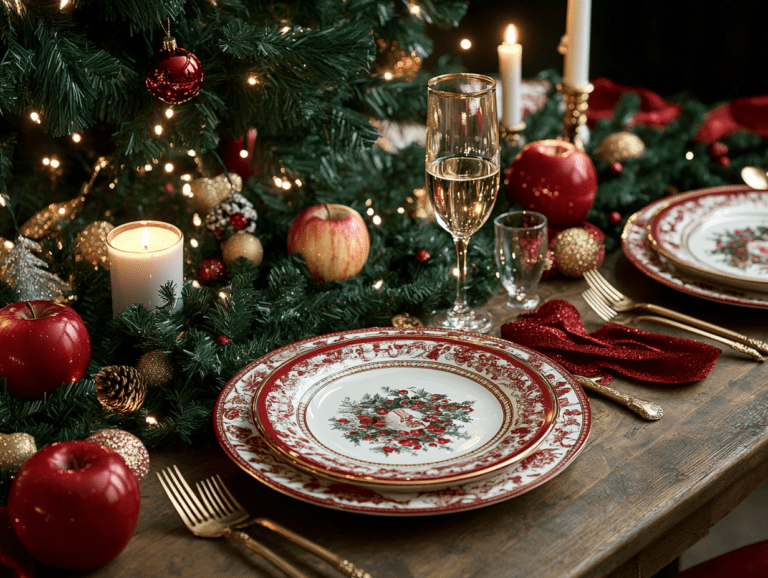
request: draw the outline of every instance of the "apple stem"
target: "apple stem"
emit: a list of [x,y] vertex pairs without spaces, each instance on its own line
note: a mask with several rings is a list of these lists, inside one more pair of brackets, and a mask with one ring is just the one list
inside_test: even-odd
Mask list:
[[331,220],[331,211],[329,205],[326,203],[324,203],[324,206],[327,212],[327,219],[330,220]]
[[25,305],[28,310],[30,313],[32,319],[36,319],[37,318],[35,310],[29,302],[26,302]]

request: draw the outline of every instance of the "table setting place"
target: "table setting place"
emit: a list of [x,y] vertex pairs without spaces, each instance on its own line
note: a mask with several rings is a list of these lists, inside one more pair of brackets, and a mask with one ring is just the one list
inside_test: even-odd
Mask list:
[[[40,246],[20,235],[0,257],[0,280],[15,292],[0,312],[0,392],[9,402],[1,408],[0,467],[8,504],[0,504],[0,568],[19,578],[123,569],[120,553],[141,539],[140,555],[174,541],[165,569],[178,574],[196,539],[220,539],[216,549],[235,541],[282,576],[306,578],[320,574],[289,554],[299,548],[349,578],[369,578],[394,569],[364,556],[363,536],[343,535],[349,517],[373,526],[382,518],[420,524],[439,516],[469,524],[484,538],[509,530],[518,551],[496,541],[495,571],[548,540],[517,536],[517,519],[553,536],[553,551],[529,554],[541,565],[556,564],[562,545],[574,546],[574,578],[603,577],[640,554],[633,526],[617,528],[611,541],[581,547],[603,510],[603,497],[617,495],[601,523],[608,526],[626,502],[643,503],[630,514],[648,526],[657,506],[652,494],[660,478],[704,478],[722,493],[727,482],[679,469],[672,450],[652,456],[641,488],[624,472],[605,482],[627,456],[671,442],[682,399],[706,398],[691,385],[706,384],[719,363],[757,367],[768,354],[768,343],[748,332],[743,317],[729,329],[723,311],[768,310],[768,176],[752,165],[742,170],[744,184],[723,184],[665,195],[626,212],[595,210],[599,181],[618,176],[646,151],[640,137],[624,129],[591,144],[588,111],[589,2],[575,2],[564,44],[567,71],[540,109],[563,123],[557,138],[541,130],[527,133],[520,101],[520,45],[512,34],[499,48],[502,78],[464,72],[442,73],[427,80],[422,173],[393,218],[410,218],[417,226],[385,231],[376,199],[356,197],[347,204],[297,202],[313,174],[332,170],[329,153],[321,170],[283,171],[257,190],[259,216],[235,172],[198,184],[190,176],[151,190],[183,193],[193,210],[194,234],[159,220],[98,224],[103,237],[95,263],[74,252],[99,282],[70,277],[80,294],[34,299],[21,289],[41,270],[29,251]],[[32,371],[55,350],[44,331],[66,322],[54,341],[77,347],[57,357],[58,366],[77,369],[45,381]],[[57,205],[45,231],[76,217],[107,161],[102,158],[77,199]],[[241,477],[190,466],[201,438]],[[323,543],[324,515],[341,523],[329,525],[347,554]],[[260,492],[281,503],[265,515],[251,507]],[[619,256],[644,280],[634,286],[615,265]],[[681,502],[709,505],[714,491],[675,498]],[[253,560],[240,555],[232,575],[253,571]],[[203,260],[193,250],[212,244],[222,256]],[[568,498],[542,494],[567,478]],[[764,419],[749,415],[743,430],[763,432]],[[642,544],[663,542],[676,517]],[[514,506],[524,502],[528,508],[553,508],[553,519]],[[584,513],[569,500],[591,491]],[[303,324],[310,313],[338,325]],[[587,458],[598,429],[601,455]],[[235,151],[240,161],[253,152],[253,142]],[[671,295],[692,298],[679,312]],[[482,544],[467,542],[455,551],[482,550]],[[203,166],[194,150],[188,150],[185,161]],[[668,107],[666,123],[675,121],[680,107]],[[264,89],[264,80],[253,74],[247,84]],[[261,530],[288,548],[255,537]],[[147,477],[163,491],[141,490]],[[9,197],[0,196],[18,230]],[[566,524],[558,517],[561,508],[572,507]],[[74,414],[94,416],[90,423],[77,423]],[[492,527],[494,506],[504,528]],[[264,243],[254,236],[258,217]],[[382,254],[402,251],[384,264]],[[140,507],[152,506],[140,523]],[[203,192],[217,200],[206,207]],[[716,377],[722,390],[729,376]]]

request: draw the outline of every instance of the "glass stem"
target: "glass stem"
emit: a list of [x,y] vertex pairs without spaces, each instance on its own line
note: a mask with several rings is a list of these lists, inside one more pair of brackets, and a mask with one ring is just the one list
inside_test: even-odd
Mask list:
[[456,249],[458,274],[457,279],[457,289],[455,303],[449,314],[454,317],[464,317],[468,315],[469,311],[466,300],[466,282],[467,260],[467,254],[469,239],[464,238],[454,237],[454,241]]

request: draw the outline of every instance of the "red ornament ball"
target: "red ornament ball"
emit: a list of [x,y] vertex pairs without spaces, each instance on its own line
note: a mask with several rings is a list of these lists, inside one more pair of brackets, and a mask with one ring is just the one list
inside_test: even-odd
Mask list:
[[155,53],[149,61],[145,78],[146,85],[152,95],[169,104],[180,104],[188,101],[197,95],[201,88],[203,80],[203,71],[201,63],[196,56],[187,50],[176,46],[175,38],[165,38],[163,42],[163,49]]
[[203,283],[208,283],[218,281],[224,278],[227,272],[226,265],[222,259],[218,258],[210,258],[201,263],[198,269],[198,276]]
[[610,172],[614,175],[618,175],[622,173],[623,171],[623,166],[620,162],[616,161],[617,162],[612,162],[609,166],[609,168]]
[[248,219],[242,214],[238,213],[230,216],[229,221],[230,225],[237,231],[241,231],[247,227],[249,223]]
[[431,255],[425,250],[420,250],[415,254],[415,259],[420,262],[426,262],[430,260],[431,259]]
[[230,341],[229,337],[224,336],[220,336],[216,338],[216,342],[220,345],[225,345],[229,343]]
[[609,223],[615,226],[620,224],[623,219],[622,214],[616,211],[612,211],[608,216]]
[[132,433],[122,430],[105,428],[88,437],[86,441],[89,441],[111,449],[117,452],[125,461],[127,465],[131,470],[139,483],[143,482],[149,472],[150,466],[150,461],[148,451],[146,447],[140,439]]
[[719,158],[724,156],[728,154],[729,152],[728,146],[722,142],[718,141],[710,144],[707,148],[707,154],[712,158]]
[[727,156],[721,156],[717,158],[717,164],[722,167],[727,168],[730,164],[730,158]]

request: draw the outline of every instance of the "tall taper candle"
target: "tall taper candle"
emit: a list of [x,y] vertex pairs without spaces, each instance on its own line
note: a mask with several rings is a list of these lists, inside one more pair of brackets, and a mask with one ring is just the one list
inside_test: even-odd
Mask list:
[[178,228],[170,224],[156,221],[139,221],[125,224],[114,229],[107,235],[107,244],[110,264],[113,310],[114,317],[134,303],[139,303],[151,310],[161,304],[160,288],[170,281],[174,283],[176,298],[180,297],[183,280],[183,234]]
[[591,18],[591,0],[568,0],[566,31],[567,39],[567,50],[565,56],[563,82],[573,87],[585,87],[589,82],[589,65]]
[[521,64],[522,56],[522,45],[516,42],[517,36],[515,27],[510,24],[506,30],[504,42],[498,46],[498,53],[501,82],[502,110],[502,126],[510,128],[519,125],[522,119],[521,102],[522,68]]

